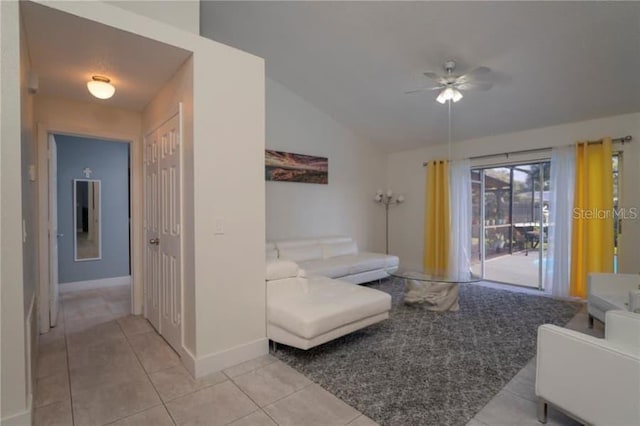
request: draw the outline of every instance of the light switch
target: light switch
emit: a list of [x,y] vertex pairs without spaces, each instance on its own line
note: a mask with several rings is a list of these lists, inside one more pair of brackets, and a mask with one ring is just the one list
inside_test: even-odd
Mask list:
[[28,172],[29,176],[29,180],[32,182],[35,182],[36,180],[36,169],[34,165],[29,165]]
[[26,222],[24,218],[22,221],[22,231],[23,243],[26,243],[27,239],[27,231]]
[[215,217],[214,220],[214,234],[217,235],[222,235],[225,233],[224,228],[224,218],[220,217]]

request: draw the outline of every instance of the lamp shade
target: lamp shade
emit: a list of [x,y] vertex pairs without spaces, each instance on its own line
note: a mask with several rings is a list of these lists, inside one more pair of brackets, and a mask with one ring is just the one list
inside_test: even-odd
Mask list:
[[110,79],[100,76],[93,76],[91,81],[87,82],[87,87],[90,93],[95,97],[101,99],[109,99],[114,95],[115,91],[115,87],[110,83]]

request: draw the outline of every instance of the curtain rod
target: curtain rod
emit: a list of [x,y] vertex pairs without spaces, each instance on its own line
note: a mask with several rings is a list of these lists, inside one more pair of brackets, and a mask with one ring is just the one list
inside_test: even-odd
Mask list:
[[[522,154],[539,152],[548,151],[551,147],[543,148],[529,149],[525,150],[494,154],[490,154],[478,156],[470,157],[469,160],[474,160],[487,158],[504,156],[508,159],[510,155],[518,154]],[[632,141],[633,139],[631,135],[626,136],[612,139],[612,143],[619,143],[624,144],[624,143]],[[588,141],[589,144],[602,142],[600,140],[596,141]],[[424,161],[423,166],[425,166],[429,163]]]

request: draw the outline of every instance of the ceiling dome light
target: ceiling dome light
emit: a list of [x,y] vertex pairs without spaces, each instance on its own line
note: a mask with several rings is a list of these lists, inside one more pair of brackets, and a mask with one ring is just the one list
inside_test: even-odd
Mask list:
[[101,99],[109,99],[114,95],[115,91],[115,87],[110,83],[110,79],[106,77],[97,75],[93,76],[91,81],[87,82],[87,87],[90,93],[95,97]]
[[451,87],[447,87],[441,91],[436,100],[440,103],[444,105],[447,101],[451,100],[455,103],[462,99],[463,97],[462,93],[458,90]]

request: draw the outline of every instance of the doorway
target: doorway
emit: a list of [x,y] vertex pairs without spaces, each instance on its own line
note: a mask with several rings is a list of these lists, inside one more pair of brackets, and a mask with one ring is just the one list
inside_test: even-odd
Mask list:
[[[126,301],[120,297],[111,311],[106,307],[104,314],[118,315],[131,312],[131,218],[130,143],[59,133],[49,135],[49,218],[51,226],[50,243],[50,273],[52,286],[51,315],[51,325],[56,326],[58,309],[58,293],[66,293],[84,290],[118,287],[118,294],[127,294]],[[126,312],[122,312],[122,302],[127,304]]]
[[550,161],[541,161],[527,164],[509,164],[497,167],[476,168],[471,171],[472,185],[472,271],[486,280],[528,287],[543,290],[543,273],[547,258],[547,239],[549,207]]

